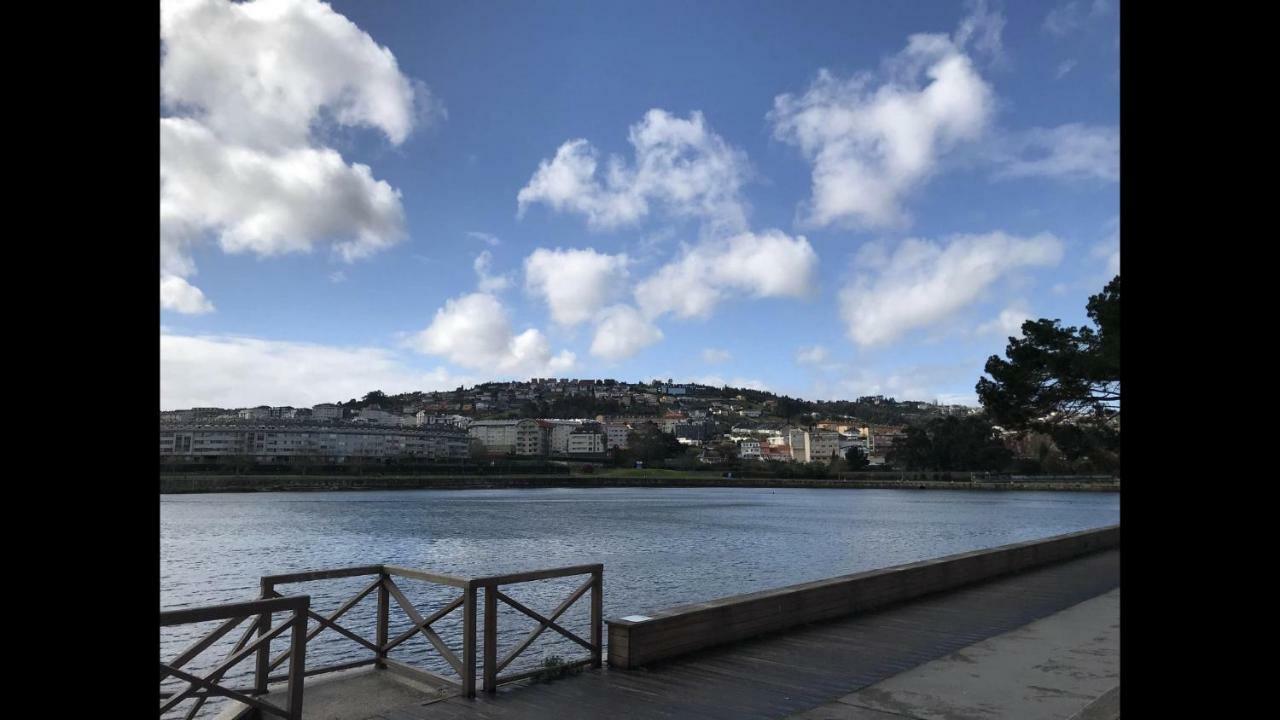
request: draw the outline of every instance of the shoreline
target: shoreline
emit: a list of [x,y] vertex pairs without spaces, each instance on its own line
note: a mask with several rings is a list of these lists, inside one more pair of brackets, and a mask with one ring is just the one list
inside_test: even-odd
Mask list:
[[160,494],[196,494],[262,492],[296,492],[390,490],[527,489],[575,488],[698,488],[721,487],[756,488],[970,490],[997,491],[1120,492],[1120,482],[1072,481],[1057,479],[1046,481],[970,481],[968,477],[952,479],[946,473],[922,473],[915,477],[906,477],[894,472],[895,478],[864,479],[730,478],[690,475],[663,477],[644,477],[573,475],[416,476],[376,475],[365,476],[327,475],[160,475]]

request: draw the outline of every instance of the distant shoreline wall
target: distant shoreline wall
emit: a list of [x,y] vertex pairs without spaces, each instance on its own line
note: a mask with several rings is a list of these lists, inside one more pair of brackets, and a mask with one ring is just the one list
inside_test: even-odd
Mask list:
[[1120,483],[1081,478],[1078,482],[1061,479],[1043,480],[1014,480],[994,482],[972,482],[967,475],[951,477],[948,473],[885,473],[892,478],[826,479],[731,478],[690,476],[682,477],[617,477],[582,475],[490,476],[405,476],[383,475],[352,476],[286,475],[160,475],[160,494],[264,492],[394,490],[403,489],[494,489],[683,487],[688,488],[727,487],[756,488],[932,489],[1009,491],[1018,490],[1120,492]]

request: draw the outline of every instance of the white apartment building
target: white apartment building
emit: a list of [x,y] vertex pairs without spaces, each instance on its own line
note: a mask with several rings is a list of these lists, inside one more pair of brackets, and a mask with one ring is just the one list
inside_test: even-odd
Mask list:
[[620,423],[610,423],[603,426],[606,438],[606,449],[620,448],[625,449],[628,447],[628,436],[632,429],[628,425]]
[[788,438],[794,460],[800,462],[810,462],[814,461],[825,462],[830,460],[832,455],[839,452],[839,434],[831,431],[817,430],[810,431],[799,428],[791,428],[788,433]]
[[543,425],[548,428],[548,453],[555,455],[564,455],[569,453],[569,437],[573,432],[581,427],[581,422],[576,420],[545,420]]
[[761,460],[762,458],[760,441],[753,439],[746,439],[739,442],[739,449],[738,454],[741,459],[748,460]]
[[479,441],[489,454],[506,454],[511,453],[523,456],[536,456],[546,454],[544,435],[537,421],[530,419],[510,420],[479,420],[471,422],[467,430],[469,436]]
[[605,452],[605,434],[597,431],[580,428],[568,434],[567,450],[569,455],[584,454],[601,454]]
[[243,409],[238,412],[238,418],[245,420],[254,420],[265,419],[269,417],[272,409],[268,406],[258,406],[258,407]]
[[343,416],[343,409],[335,404],[324,403],[312,407],[312,418],[315,420],[341,420]]

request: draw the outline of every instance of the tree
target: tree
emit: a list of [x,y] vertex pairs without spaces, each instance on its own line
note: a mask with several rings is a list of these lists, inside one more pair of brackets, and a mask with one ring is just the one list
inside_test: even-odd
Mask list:
[[1040,319],[1023,323],[1021,338],[1010,338],[1005,353],[1008,360],[992,355],[987,362],[984,370],[992,379],[980,378],[976,388],[981,403],[994,422],[1009,429],[1035,429],[1048,432],[1062,423],[1117,427],[1120,413],[1120,278],[1118,274],[1100,294],[1090,297],[1086,312],[1097,328],[1060,327],[1058,320]]
[[1010,465],[1013,454],[1004,444],[990,423],[979,417],[948,417],[934,419],[920,426],[911,426],[906,429],[905,436],[893,445],[888,458],[890,462],[909,470],[957,471],[1003,471]]
[[1022,338],[1010,338],[1005,353],[1007,360],[991,355],[984,369],[991,379],[979,378],[976,388],[980,401],[992,420],[1006,429],[1047,434],[1069,462],[1084,460],[1095,469],[1112,469],[1118,464],[1120,447],[1119,427],[1121,396],[1120,359],[1120,278],[1119,274],[1098,294],[1090,297],[1085,310],[1095,327],[1061,327],[1058,320],[1040,319],[1022,324]]
[[672,434],[664,432],[655,423],[643,423],[628,434],[628,448],[632,456],[648,464],[657,462],[684,454],[685,448]]
[[852,446],[846,451],[845,458],[848,465],[848,469],[852,471],[862,470],[869,465],[869,461],[862,449],[856,446]]

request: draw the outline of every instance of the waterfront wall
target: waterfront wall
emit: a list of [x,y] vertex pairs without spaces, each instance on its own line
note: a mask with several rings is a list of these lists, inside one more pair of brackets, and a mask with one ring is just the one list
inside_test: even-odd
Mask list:
[[716,476],[618,477],[585,475],[421,476],[370,475],[365,476],[277,475],[208,475],[184,474],[160,475],[159,490],[161,494],[296,491],[342,491],[408,489],[508,489],[632,487],[699,487],[895,489],[1049,490],[1062,491],[1120,491],[1119,483],[1086,478],[1070,481],[1061,478],[974,482],[966,475],[939,473],[867,473],[857,479],[725,478]]
[[850,615],[1110,548],[1119,548],[1120,534],[1118,525],[892,567],[669,609],[643,620],[608,619],[608,663],[615,668],[634,668],[687,653],[809,623]]

